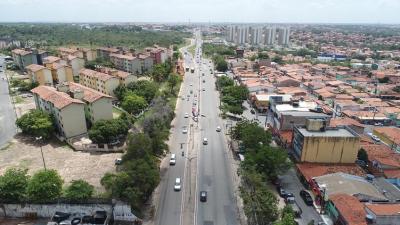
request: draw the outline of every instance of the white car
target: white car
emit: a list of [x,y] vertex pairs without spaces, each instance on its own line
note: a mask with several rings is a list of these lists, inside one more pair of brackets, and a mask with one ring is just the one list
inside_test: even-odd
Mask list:
[[193,86],[192,82],[190,85],[191,86]]
[[174,188],[175,191],[180,191],[181,189],[181,179],[180,178],[176,178]]
[[185,113],[184,118],[188,118],[189,116],[189,114],[187,113]]
[[219,126],[217,126],[216,131],[219,132],[221,131],[221,127]]
[[188,133],[188,129],[186,127],[184,128],[183,128],[182,132],[183,134],[187,134]]
[[207,145],[208,143],[208,139],[207,138],[203,138],[203,145]]
[[176,155],[175,154],[171,154],[171,157],[169,163],[171,165],[175,165],[176,163]]

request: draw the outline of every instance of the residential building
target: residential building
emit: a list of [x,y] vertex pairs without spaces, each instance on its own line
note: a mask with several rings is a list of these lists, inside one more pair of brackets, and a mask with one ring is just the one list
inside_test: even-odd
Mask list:
[[278,45],[284,46],[288,46],[290,42],[290,28],[288,27],[284,27],[282,28],[278,28]]
[[360,135],[365,133],[364,132],[365,125],[364,125],[353,119],[346,117],[336,117],[330,119],[330,125],[331,127],[342,126],[347,126],[353,130]]
[[250,43],[253,45],[261,45],[263,42],[263,28],[261,27],[255,27],[251,29],[250,39]]
[[145,51],[149,53],[151,57],[152,59],[153,57],[153,63],[156,64],[160,64],[165,63],[168,58],[169,58],[168,54],[168,50],[165,48],[157,47],[158,46],[154,47],[150,47],[145,49]]
[[70,66],[66,65],[65,61],[58,57],[50,56],[49,56],[45,58],[43,62],[45,67],[49,69],[51,72],[53,83],[56,84],[65,82],[69,81],[73,82],[73,74],[72,69]]
[[31,49],[27,48],[25,49],[16,49],[12,50],[12,56],[14,60],[14,62],[20,69],[24,71],[26,67],[32,64],[36,64],[41,65],[43,64],[43,58],[47,57],[49,54],[45,51],[35,49]]
[[271,100],[272,101],[281,102],[288,102],[291,100],[292,96],[290,95],[286,95],[268,94],[256,94],[254,99],[254,103],[253,103],[259,112],[267,111],[269,109]]
[[79,74],[79,83],[82,85],[93,89],[107,95],[115,96],[114,92],[115,88],[117,88],[120,82],[118,78],[105,73],[103,73],[88,69],[82,69]]
[[[54,87],[44,86],[40,86],[30,90],[34,95],[34,99],[37,109],[43,110],[54,116],[54,120],[55,124],[56,132],[59,136],[66,139],[87,133],[86,123],[84,109],[84,104],[81,100],[70,97],[67,93],[57,91]],[[77,92],[76,95],[82,94],[81,92]]]
[[283,131],[286,130],[291,130],[296,126],[305,126],[308,119],[321,119],[326,121],[329,126],[329,122],[330,116],[327,115],[323,113],[312,112],[290,111],[282,111],[274,115],[273,120],[273,127],[274,129]]
[[373,133],[377,136],[391,148],[397,152],[400,152],[400,128],[392,127],[375,127],[373,131]]
[[79,75],[80,70],[84,68],[85,62],[83,58],[80,58],[76,56],[72,55],[68,55],[65,59],[67,60],[67,64],[70,66],[71,66],[73,74],[74,77],[78,77]]
[[266,29],[265,27],[264,34],[264,45],[266,45],[271,46],[275,44],[276,34],[276,28],[274,27],[267,27]]
[[41,85],[45,85],[52,86],[53,84],[53,80],[51,71],[47,68],[41,65],[33,64],[31,64],[25,68],[31,81],[34,82],[38,82],[40,86]]
[[120,82],[120,85],[126,85],[132,82],[138,81],[137,80],[137,76],[134,75],[127,72],[114,69],[106,67],[102,67],[97,69],[99,70],[97,71],[104,73],[105,73],[118,78]]
[[[108,95],[99,92],[93,89],[89,88],[77,83],[71,82],[66,82],[57,86],[58,91],[68,93],[71,97],[76,98],[80,100],[85,103],[84,108],[85,115],[87,120],[91,121],[92,124],[100,120],[109,120],[113,118],[112,109],[112,97]],[[75,94],[79,92],[79,95]]]
[[97,59],[97,51],[92,49],[86,48],[78,48],[78,50],[80,50],[83,54],[83,59],[86,61],[93,61]]
[[140,74],[142,73],[141,66],[141,60],[138,58],[131,55],[115,54],[110,54],[110,61],[114,64],[117,69],[123,70],[130,73],[136,74]]
[[365,206],[365,210],[366,212],[369,216],[369,224],[378,225],[389,225],[400,224],[400,204],[396,203],[379,204],[373,203],[366,203]]
[[83,52],[77,49],[61,47],[59,48],[58,48],[60,56],[63,58],[65,58],[69,56],[70,55],[77,56],[75,57],[83,58]]
[[345,194],[335,194],[329,197],[329,202],[327,203],[326,210],[329,216],[331,217],[334,224],[353,225],[367,225],[366,216],[367,215],[364,209],[364,204],[360,202],[357,198],[351,195]]
[[96,49],[97,53],[97,57],[100,58],[107,60],[110,60],[110,54],[120,54],[121,52],[120,50],[116,48],[101,47]]
[[293,142],[292,142],[294,154],[297,159],[302,162],[329,163],[354,163],[357,158],[360,142],[360,137],[356,132],[347,127],[340,127],[332,128],[326,126],[327,121],[320,119],[308,119],[305,126],[294,126],[293,137]]

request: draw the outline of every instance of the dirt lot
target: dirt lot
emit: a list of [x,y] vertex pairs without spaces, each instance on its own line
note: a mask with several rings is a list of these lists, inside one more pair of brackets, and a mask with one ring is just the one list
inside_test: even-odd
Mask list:
[[[121,153],[97,154],[93,154],[73,151],[69,146],[56,140],[53,140],[43,145],[43,153],[47,169],[56,169],[63,178],[66,184],[73,180],[79,179],[83,179],[95,186],[97,191],[100,192],[104,191],[100,183],[101,177],[107,172],[115,172],[114,160],[122,155]],[[16,167],[27,168],[31,174],[40,169],[43,169],[43,163],[40,149],[40,145],[30,138],[20,134],[17,134],[9,146],[0,150],[0,174],[3,174],[7,168]]]

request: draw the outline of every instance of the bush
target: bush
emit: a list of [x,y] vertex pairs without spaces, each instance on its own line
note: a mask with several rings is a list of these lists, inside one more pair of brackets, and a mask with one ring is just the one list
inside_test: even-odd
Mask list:
[[34,174],[28,183],[27,190],[28,198],[35,202],[42,202],[51,201],[56,199],[60,197],[62,193],[62,189],[63,181],[59,174],[58,174],[56,170],[41,170]]
[[90,139],[95,143],[100,143],[102,144],[109,143],[114,140],[119,138],[119,136],[124,136],[127,134],[128,130],[128,125],[124,120],[120,119],[114,119],[110,120],[100,120],[96,122],[95,123],[89,131],[88,134]]
[[86,200],[92,197],[94,191],[94,187],[87,182],[83,180],[79,179],[81,180],[73,180],[70,185],[66,188],[65,193],[65,197],[71,200]]
[[26,196],[26,188],[28,184],[28,181],[29,177],[27,174],[27,170],[25,169],[20,169],[10,168],[12,169],[7,169],[4,175],[0,176],[0,198],[1,200],[10,201],[14,202],[23,200]]
[[51,135],[53,133],[54,129],[53,119],[51,115],[43,111],[39,110],[31,110],[30,112],[25,114],[16,120],[16,125],[21,129],[23,133],[34,136],[35,137],[41,137],[44,139],[48,139]]

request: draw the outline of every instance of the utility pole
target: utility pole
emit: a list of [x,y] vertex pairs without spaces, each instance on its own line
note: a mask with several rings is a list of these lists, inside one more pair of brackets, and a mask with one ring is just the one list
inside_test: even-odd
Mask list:
[[46,170],[46,166],[44,157],[42,147],[42,142],[43,138],[44,137],[40,136],[35,138],[37,142],[38,141],[40,145],[41,154],[44,168],[44,170]]

